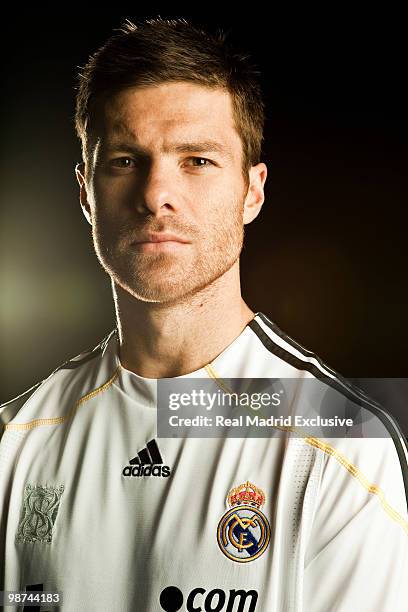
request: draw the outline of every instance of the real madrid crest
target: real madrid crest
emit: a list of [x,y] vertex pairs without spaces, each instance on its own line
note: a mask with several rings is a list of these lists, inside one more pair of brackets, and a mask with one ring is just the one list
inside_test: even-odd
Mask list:
[[219,521],[217,532],[217,539],[220,549],[229,559],[241,563],[253,561],[263,554],[269,544],[271,532],[269,522],[260,509],[265,503],[265,495],[263,491],[247,480],[246,482],[231,490],[226,498],[229,508]]

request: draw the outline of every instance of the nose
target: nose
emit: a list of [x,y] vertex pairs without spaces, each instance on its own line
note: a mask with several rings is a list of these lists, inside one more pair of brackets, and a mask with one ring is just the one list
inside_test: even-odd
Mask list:
[[137,205],[137,210],[142,214],[148,211],[156,215],[168,210],[177,208],[177,197],[176,193],[177,187],[177,179],[175,170],[169,162],[159,161],[150,164],[145,173],[142,180]]

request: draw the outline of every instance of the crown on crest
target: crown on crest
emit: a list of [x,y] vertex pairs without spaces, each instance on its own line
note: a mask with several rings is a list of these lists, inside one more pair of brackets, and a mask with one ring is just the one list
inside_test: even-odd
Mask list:
[[265,504],[265,495],[263,491],[247,480],[246,482],[231,490],[228,495],[227,501],[230,506],[241,505],[249,505],[259,508]]

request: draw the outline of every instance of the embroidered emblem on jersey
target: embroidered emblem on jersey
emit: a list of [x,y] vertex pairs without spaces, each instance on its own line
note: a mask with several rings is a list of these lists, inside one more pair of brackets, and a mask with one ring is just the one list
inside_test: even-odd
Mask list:
[[139,451],[135,457],[129,460],[129,465],[124,467],[121,474],[126,477],[140,477],[145,476],[166,477],[170,477],[170,467],[166,465],[163,465],[163,460],[159,448],[155,439],[152,439],[147,443],[146,447]]
[[265,503],[265,495],[263,491],[247,480],[246,482],[231,490],[227,497],[227,504],[229,508],[219,521],[217,532],[217,539],[220,549],[229,559],[241,563],[253,561],[263,554],[270,542],[270,527],[267,517],[259,510]]
[[16,541],[21,543],[26,542],[51,542],[53,533],[53,529],[57,515],[62,494],[64,489],[64,485],[56,486],[52,486],[33,485],[27,484],[24,491],[24,497],[20,520],[16,536]]

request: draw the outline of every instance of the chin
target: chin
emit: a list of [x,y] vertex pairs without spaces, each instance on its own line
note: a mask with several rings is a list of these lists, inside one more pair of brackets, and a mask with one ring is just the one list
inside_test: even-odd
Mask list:
[[182,300],[186,297],[196,292],[195,288],[184,288],[179,284],[170,286],[163,283],[158,286],[154,287],[152,283],[147,286],[136,283],[128,282],[115,278],[115,282],[119,285],[129,294],[137,300],[148,303],[167,304],[176,303]]
[[128,263],[120,265],[105,267],[112,280],[130,295],[141,302],[152,303],[167,305],[191,301],[197,293],[204,291],[226,274],[232,267],[239,257],[239,252],[237,256],[227,261],[217,262],[204,262],[198,261],[186,266],[179,265],[173,266],[157,265],[154,269],[151,265],[149,270],[137,269]]

